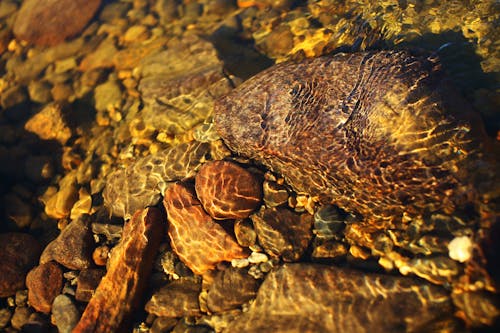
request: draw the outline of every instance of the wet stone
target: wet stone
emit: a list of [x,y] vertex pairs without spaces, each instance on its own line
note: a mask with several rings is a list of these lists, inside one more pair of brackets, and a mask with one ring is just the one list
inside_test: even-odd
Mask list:
[[247,219],[241,219],[234,222],[234,229],[235,235],[239,245],[244,247],[248,247],[253,246],[256,242],[257,235],[253,227],[251,220]]
[[11,319],[11,326],[16,329],[19,330],[26,324],[28,323],[30,315],[34,312],[33,311],[32,309],[28,307],[16,307],[16,308],[13,315]]
[[79,273],[77,280],[77,286],[76,290],[75,299],[79,301],[86,302],[90,301],[96,290],[99,284],[106,272],[104,269],[84,269]]
[[45,104],[50,102],[52,97],[51,94],[51,86],[48,82],[44,81],[30,81],[29,85],[28,86],[28,91],[30,99],[36,103]]
[[125,225],[121,241],[114,249],[110,258],[107,272],[100,283],[73,332],[104,332],[121,331],[130,324],[131,316],[134,312],[144,291],[153,267],[154,256],[157,252],[164,232],[164,216],[160,210],[151,207],[136,213],[129,222]]
[[348,251],[348,247],[344,244],[340,242],[332,241],[318,241],[317,238],[314,242],[313,251],[311,255],[312,259],[318,259],[316,260],[341,258],[347,255]]
[[24,40],[39,45],[55,45],[65,40],[66,38],[71,37],[82,31],[94,14],[100,5],[101,0],[61,0],[46,0],[42,1],[34,0],[28,0],[23,2],[22,6],[18,13],[13,29],[14,33],[18,39]]
[[25,285],[25,277],[28,271],[37,263],[41,250],[40,246],[35,238],[30,235],[22,233],[6,233],[0,235],[0,267],[2,267],[2,274],[0,274],[0,297],[7,297],[15,294],[17,290],[23,289]]
[[317,238],[326,239],[331,239],[335,238],[344,227],[344,219],[340,211],[336,206],[330,205],[326,205],[321,207],[315,212],[314,217],[314,227],[313,232]]
[[216,313],[238,308],[244,303],[254,298],[257,292],[260,282],[249,275],[246,269],[242,269],[231,267],[217,272],[214,278],[213,282],[208,291],[207,300],[208,309],[212,312]]
[[28,289],[28,299],[31,306],[39,312],[50,313],[53,302],[56,296],[60,294],[62,287],[63,274],[62,270],[57,263],[49,262],[38,266],[29,272],[26,278],[26,285]]
[[195,274],[202,274],[207,271],[213,269],[217,263],[245,257],[245,252],[227,233],[222,226],[216,223],[204,210],[200,202],[196,198],[194,190],[189,184],[177,183],[167,189],[163,202],[167,213],[169,223],[168,232],[170,239],[172,248],[179,257]]
[[296,261],[301,258],[308,246],[312,238],[312,231],[313,217],[306,213],[300,215],[284,208],[270,208],[268,209],[262,209],[258,213],[251,216],[257,236],[258,242],[265,250],[269,255],[282,257],[284,261]]
[[148,313],[154,314],[160,317],[173,317],[196,316],[202,315],[201,314],[198,298],[201,291],[201,283],[199,279],[187,278],[181,278],[171,282],[154,293],[151,298],[146,304],[145,308]]
[[140,159],[125,169],[119,169],[114,171],[108,175],[105,189],[103,195],[105,204],[115,216],[127,217],[134,213],[138,209],[157,204],[161,198],[160,194],[169,186],[171,182],[187,178],[193,177],[198,169],[205,161],[208,156],[210,147],[207,143],[198,143],[193,141],[188,143],[183,143]]
[[466,291],[464,292],[456,292],[452,293],[452,298],[454,303],[460,310],[459,316],[466,320],[466,322],[475,327],[487,326],[494,327],[494,325],[498,325],[498,321],[500,320],[500,300],[497,295],[483,291]]
[[118,225],[106,223],[101,223],[95,222],[91,224],[91,228],[93,233],[101,235],[104,235],[108,241],[113,243],[115,241],[120,239],[122,235],[123,230],[123,226],[122,225]]
[[150,332],[153,333],[162,333],[171,331],[174,328],[178,321],[176,318],[166,317],[159,317],[154,320],[154,321],[151,327]]
[[247,218],[260,204],[262,197],[262,187],[256,176],[247,170],[234,163],[226,161],[212,161],[204,164],[196,175],[195,182],[196,193],[205,210],[215,219],[230,219]]
[[53,321],[57,327],[58,331],[61,333],[71,333],[73,329],[76,325],[80,317],[80,313],[72,299],[68,295],[61,294],[56,297],[52,305],[52,315]]
[[18,85],[11,87],[2,92],[2,94],[0,97],[0,105],[5,109],[13,107],[21,104],[27,100],[27,96],[25,90],[22,86]]
[[43,109],[28,120],[25,125],[25,129],[30,132],[34,133],[42,139],[45,140],[58,140],[63,146],[72,135],[71,129],[69,128],[65,119],[65,104],[55,102],[44,106]]
[[[248,310],[229,325],[226,332],[259,332],[263,330],[299,332],[309,331],[322,332],[374,332],[405,331],[425,331],[454,324],[452,306],[446,290],[427,284],[415,279],[373,274],[335,267],[311,264],[286,264],[279,269],[269,273],[259,289],[257,297]],[[289,297],[292,290],[294,297]]]
[[77,270],[81,270],[90,267],[92,264],[92,252],[94,247],[94,243],[89,221],[83,217],[72,222],[64,228],[56,239],[47,245],[40,258],[40,263],[46,263],[52,260],[56,261],[67,268]]
[[96,110],[101,112],[106,111],[112,109],[117,109],[121,106],[122,100],[122,92],[120,87],[117,81],[112,78],[104,83],[97,86],[94,91],[95,106]]
[[263,184],[263,199],[267,207],[275,207],[283,205],[287,203],[289,198],[289,194],[285,187],[285,186],[277,184],[276,182],[269,181],[265,180]]
[[10,321],[12,316],[12,312],[8,309],[7,308],[4,308],[0,309],[0,329],[4,328],[8,325]]

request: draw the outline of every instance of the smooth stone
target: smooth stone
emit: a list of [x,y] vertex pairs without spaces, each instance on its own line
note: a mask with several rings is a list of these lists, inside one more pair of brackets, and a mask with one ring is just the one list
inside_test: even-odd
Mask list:
[[[80,63],[79,69],[84,72],[91,71],[100,68],[109,68],[113,66],[113,57],[118,51],[115,44],[115,40],[112,38],[107,38],[100,43],[96,50],[86,55]],[[92,86],[93,84],[84,83],[85,85]]]
[[28,299],[31,306],[37,311],[45,313],[50,313],[52,305],[52,303],[57,295],[59,295],[62,289],[63,275],[62,270],[56,262],[49,262],[48,263],[42,264],[31,270],[26,277],[26,285],[28,289]]
[[59,294],[54,300],[52,307],[52,315],[53,321],[57,327],[57,328],[60,333],[71,333],[73,329],[76,325],[80,317],[80,313],[77,308],[73,300],[68,296],[63,294]]
[[82,31],[99,7],[102,0],[26,0],[23,3],[17,15],[13,28],[14,33],[18,39],[24,40],[39,45],[55,45],[61,43],[67,38],[72,37]]
[[59,182],[59,189],[54,193],[48,193],[48,198],[44,201],[45,205],[45,213],[50,217],[57,219],[63,218],[69,216],[72,208],[78,199],[78,192],[76,176],[76,172],[72,171],[64,176]]
[[173,317],[196,316],[201,315],[201,312],[198,297],[201,291],[201,283],[198,279],[188,278],[181,278],[171,282],[157,291],[153,293],[150,300],[146,304],[145,308],[147,312],[160,317]]
[[11,325],[14,329],[21,330],[24,325],[28,323],[30,315],[34,312],[33,311],[32,309],[28,307],[17,307],[14,311],[14,313],[11,319]]
[[82,217],[72,222],[64,228],[56,239],[47,245],[40,258],[40,263],[46,263],[53,260],[59,263],[69,269],[78,270],[89,268],[92,264],[92,253],[94,246],[93,238],[89,223],[86,219]]
[[52,98],[51,89],[51,85],[47,81],[37,80],[32,80],[28,85],[28,92],[30,99],[34,102],[42,104],[46,104],[50,102]]
[[117,109],[121,106],[122,100],[122,92],[120,87],[117,81],[112,78],[104,83],[97,86],[94,91],[95,106],[96,110],[101,112],[109,110],[113,108]]
[[37,263],[41,250],[40,246],[37,240],[30,235],[23,233],[6,233],[0,235],[0,266],[2,269],[2,274],[0,274],[0,297],[6,297],[14,295],[17,291],[25,287],[25,277],[28,271]]

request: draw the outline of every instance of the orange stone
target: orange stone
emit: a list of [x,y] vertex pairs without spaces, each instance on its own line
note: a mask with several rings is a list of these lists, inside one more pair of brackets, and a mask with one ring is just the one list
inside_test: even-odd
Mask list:
[[242,167],[234,163],[226,161],[212,161],[203,165],[196,176],[196,193],[204,208],[214,219],[239,219],[248,217],[251,213],[259,207],[262,199],[262,185],[255,175]]
[[205,212],[199,200],[195,198],[194,190],[191,186],[181,183],[176,183],[168,188],[164,196],[164,203],[168,216],[169,225],[168,232],[173,250],[186,265],[196,274],[202,274],[209,270],[213,269],[217,263],[234,259],[246,257],[246,253],[226,231]]
[[148,208],[136,212],[130,221],[125,225],[120,243],[115,247],[109,260],[109,267],[107,273],[102,279],[76,327],[74,328],[73,333],[90,332],[123,332],[140,301],[153,266],[153,261],[162,237],[164,225],[164,215],[157,208]]

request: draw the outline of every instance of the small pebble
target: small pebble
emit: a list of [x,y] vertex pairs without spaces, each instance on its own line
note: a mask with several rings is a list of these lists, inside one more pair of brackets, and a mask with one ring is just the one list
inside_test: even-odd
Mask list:
[[235,259],[231,260],[231,263],[232,267],[239,268],[243,268],[249,266],[250,262],[249,262],[248,258],[242,258],[240,259]]
[[248,257],[248,261],[253,264],[263,263],[264,262],[268,261],[268,257],[266,254],[257,252],[252,252],[250,256]]
[[60,333],[71,333],[71,332],[78,322],[80,318],[80,313],[72,299],[66,295],[62,294],[56,297],[52,305],[52,318]]

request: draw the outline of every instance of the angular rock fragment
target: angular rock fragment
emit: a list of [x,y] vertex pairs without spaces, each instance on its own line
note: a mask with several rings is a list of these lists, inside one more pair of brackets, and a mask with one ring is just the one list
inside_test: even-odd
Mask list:
[[209,215],[215,219],[231,219],[246,218],[260,205],[262,198],[262,186],[257,177],[245,169],[234,163],[226,161],[211,161],[202,166],[196,176],[195,181],[195,187],[198,198]]
[[78,192],[76,172],[73,171],[65,175],[59,182],[59,189],[57,192],[53,193],[46,191],[42,200],[45,204],[45,213],[49,216],[57,219],[66,217],[70,216],[71,210],[78,199]]
[[49,262],[38,266],[29,272],[26,278],[26,285],[28,289],[28,299],[31,306],[39,312],[50,313],[53,302],[57,295],[59,295],[62,289],[63,278],[63,274],[62,270],[56,262]]
[[198,279],[188,278],[181,278],[171,282],[154,293],[146,305],[145,308],[147,312],[160,317],[173,317],[196,316],[201,315],[201,312],[198,298],[201,291],[201,283]]
[[94,294],[98,286],[106,272],[104,269],[86,269],[82,270],[78,276],[77,283],[77,287],[75,295],[76,300],[85,302],[89,302]]
[[58,140],[63,146],[73,134],[65,119],[64,104],[58,102],[54,102],[45,106],[42,110],[29,119],[26,123],[24,128],[28,131],[34,133],[42,139],[45,140]]
[[118,332],[126,326],[132,312],[138,305],[153,265],[154,255],[157,251],[164,231],[164,216],[157,208],[149,208],[137,212],[125,226],[122,239],[114,249],[110,259],[108,271],[101,281],[94,295],[88,304],[78,324],[72,332]]
[[207,298],[207,305],[209,310],[216,313],[238,308],[240,306],[244,303],[254,298],[257,292],[260,282],[250,275],[248,273],[246,269],[230,267],[222,271],[218,271],[215,276],[213,282],[208,291]]
[[1,270],[0,279],[0,297],[6,297],[14,295],[16,291],[24,288],[25,282],[25,277],[27,273],[32,267],[36,265],[38,259],[41,251],[41,247],[35,238],[28,234],[22,233],[11,233],[0,234],[0,266]]
[[163,203],[166,209],[169,223],[168,233],[170,238],[172,247],[175,252],[186,265],[196,274],[202,274],[207,271],[213,269],[217,263],[245,257],[245,253],[241,247],[227,233],[222,226],[216,223],[203,209],[202,205],[195,197],[194,190],[186,184],[180,183],[176,183],[167,189]]
[[40,258],[40,263],[46,263],[53,260],[70,269],[79,270],[86,269],[92,265],[92,253],[94,246],[94,241],[93,239],[89,221],[82,217],[72,222],[63,229],[57,238],[46,246]]
[[309,264],[286,264],[268,275],[259,289],[256,300],[252,304],[249,309],[229,325],[224,332],[260,332],[264,331],[287,332],[421,332],[447,328],[449,330],[457,329],[457,323],[453,317],[453,309],[450,298],[445,289],[425,283],[416,279],[367,273],[337,267]]
[[65,40],[66,38],[74,36],[83,30],[100,5],[101,0],[26,0],[19,11],[13,29],[14,33],[17,38],[23,40],[39,45],[55,45]]
[[276,256],[281,256],[285,262],[296,261],[301,258],[313,236],[312,231],[313,217],[306,213],[299,215],[285,208],[270,208],[268,209],[263,209],[258,213],[251,216],[258,239],[259,244],[264,248],[267,253]]
[[113,172],[108,176],[106,185],[103,195],[105,203],[114,215],[124,217],[128,217],[137,210],[158,203],[161,197],[161,193],[168,187],[171,182],[194,176],[199,167],[204,163],[209,153],[210,147],[209,143],[201,143],[193,141],[188,143],[184,143],[137,160],[135,163],[124,169],[119,169]]

